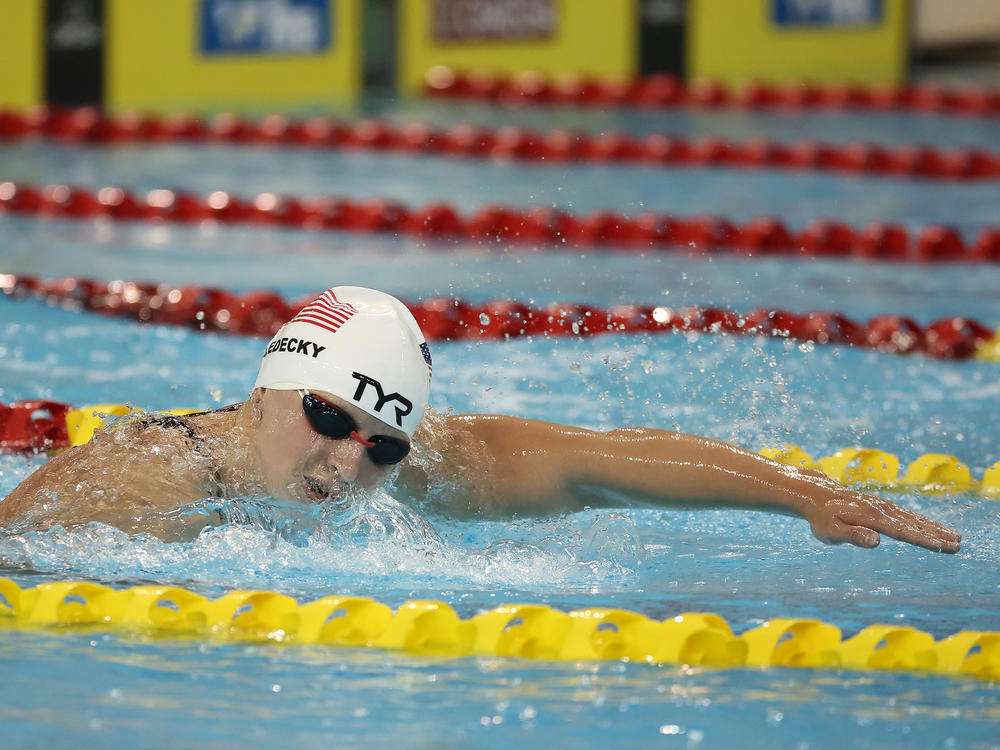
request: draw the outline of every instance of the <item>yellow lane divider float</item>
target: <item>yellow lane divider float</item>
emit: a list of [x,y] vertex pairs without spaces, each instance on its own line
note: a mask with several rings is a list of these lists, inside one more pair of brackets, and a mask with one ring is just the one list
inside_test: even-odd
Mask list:
[[[835,480],[845,484],[864,483],[883,488],[917,489],[930,492],[977,492],[990,498],[1000,498],[1000,461],[993,464],[985,473],[981,481],[974,480],[968,467],[954,456],[943,454],[923,454],[911,463],[902,478],[898,478],[900,462],[897,457],[889,453],[868,449],[845,449],[817,460],[796,445],[786,445],[780,449],[766,448],[760,451],[762,455],[784,463],[821,470]],[[103,404],[71,410],[66,417],[70,446],[83,445],[91,439],[95,431],[104,427],[104,416],[123,416],[133,412],[132,408],[124,404]],[[163,413],[182,415],[194,413],[193,409],[170,409]]]
[[662,622],[622,609],[592,608],[565,613],[539,604],[509,604],[464,620],[447,604],[435,601],[409,601],[393,612],[387,605],[363,597],[329,596],[300,606],[293,597],[269,591],[234,591],[212,600],[178,587],[142,586],[119,590],[88,582],[55,582],[22,589],[10,579],[0,578],[0,629],[114,630],[152,638],[195,637],[213,640],[378,648],[439,657],[494,656],[567,661],[622,660],[651,664],[702,665],[720,668],[779,666],[861,670],[901,670],[1000,679],[1000,632],[962,631],[939,641],[909,626],[871,625],[845,641],[839,628],[813,619],[777,619],[737,636],[720,616],[704,613],[684,613]]
[[1000,363],[1000,326],[993,338],[985,342],[979,347],[974,356],[977,359],[991,362]]
[[923,454],[910,464],[901,478],[899,476],[900,460],[893,454],[871,449],[844,449],[817,460],[798,446],[787,444],[780,449],[766,448],[760,451],[761,455],[791,465],[820,470],[837,481],[846,484],[862,483],[881,488],[914,489],[926,492],[949,493],[975,492],[990,498],[1000,498],[1000,460],[988,468],[980,481],[974,480],[968,466],[955,457],[947,454]]

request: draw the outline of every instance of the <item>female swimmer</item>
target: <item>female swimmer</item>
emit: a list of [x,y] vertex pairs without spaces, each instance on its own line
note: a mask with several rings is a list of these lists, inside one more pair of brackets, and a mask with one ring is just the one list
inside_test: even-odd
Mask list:
[[212,412],[180,418],[163,415],[139,415],[98,433],[89,443],[59,453],[18,486],[0,505],[0,524],[10,533],[100,521],[132,533],[149,532],[168,540],[192,538],[207,524],[220,519],[183,509],[204,498],[240,498],[259,496],[304,503],[345,500],[351,492],[370,491],[392,479],[395,494],[419,501],[433,495],[451,513],[491,516],[547,513],[634,501],[673,507],[736,507],[794,514],[806,518],[818,539],[875,548],[882,534],[936,551],[957,552],[961,538],[953,530],[884,499],[846,488],[815,471],[783,465],[717,440],[651,429],[629,428],[604,433],[508,416],[428,414],[423,423],[431,378],[431,356],[417,323],[402,303],[387,294],[357,287],[337,287],[324,293],[279,330],[266,349],[254,389],[246,402]]

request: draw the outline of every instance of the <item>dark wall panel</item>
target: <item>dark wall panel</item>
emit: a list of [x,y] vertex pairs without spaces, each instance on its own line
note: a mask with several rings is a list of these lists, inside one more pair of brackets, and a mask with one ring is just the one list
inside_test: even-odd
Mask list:
[[61,106],[100,105],[103,97],[104,19],[103,0],[47,0],[45,15],[45,98],[49,104]]
[[639,72],[643,75],[660,72],[671,73],[683,78],[685,74],[685,36],[686,0],[640,0],[640,29]]

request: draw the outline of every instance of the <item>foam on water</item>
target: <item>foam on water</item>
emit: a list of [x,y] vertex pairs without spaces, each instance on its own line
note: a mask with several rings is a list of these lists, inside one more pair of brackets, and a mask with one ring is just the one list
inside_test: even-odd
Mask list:
[[389,589],[491,589],[502,586],[528,592],[583,590],[621,583],[623,577],[635,576],[645,552],[634,520],[615,512],[528,524],[485,523],[462,525],[443,519],[444,537],[427,518],[380,491],[368,496],[356,496],[349,502],[310,507],[283,505],[264,499],[245,501],[203,501],[179,510],[178,515],[218,509],[229,522],[219,527],[207,527],[194,541],[166,543],[146,534],[131,536],[106,524],[92,523],[69,529],[59,528],[0,536],[0,567],[62,576],[188,584],[220,588],[275,588],[321,596],[335,589],[374,592]]

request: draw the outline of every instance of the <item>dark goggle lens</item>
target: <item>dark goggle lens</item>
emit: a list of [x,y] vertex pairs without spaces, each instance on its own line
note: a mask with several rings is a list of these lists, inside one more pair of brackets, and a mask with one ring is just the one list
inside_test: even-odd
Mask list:
[[303,410],[308,420],[315,431],[324,436],[334,439],[343,439],[349,437],[356,427],[352,419],[346,414],[332,405],[325,402],[307,393],[303,398]]
[[[337,407],[307,393],[302,400],[304,413],[313,429],[323,436],[338,440],[348,438],[357,428],[352,418]],[[405,458],[410,449],[409,443],[386,436],[372,436],[369,440],[374,446],[366,446],[366,450],[373,463],[380,465],[396,464]]]
[[409,452],[410,448],[409,444],[402,441],[387,437],[379,436],[374,436],[369,440],[376,444],[366,448],[369,456],[374,463],[381,465],[389,465],[397,463],[403,460]]

